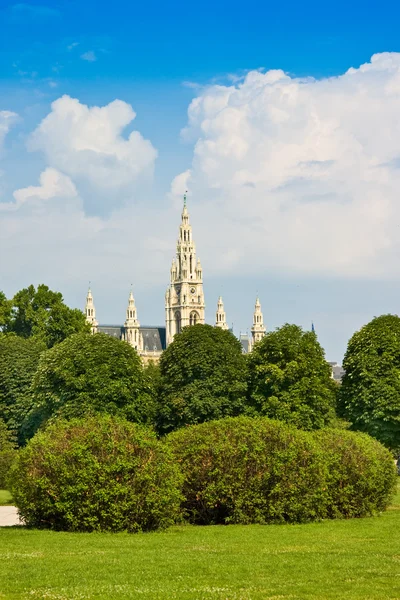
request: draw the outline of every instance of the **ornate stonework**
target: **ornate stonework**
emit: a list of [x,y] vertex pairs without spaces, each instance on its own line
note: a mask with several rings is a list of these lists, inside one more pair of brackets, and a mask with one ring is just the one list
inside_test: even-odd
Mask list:
[[196,247],[193,239],[185,195],[175,258],[172,263],[170,274],[170,284],[167,289],[165,297],[166,331],[166,341],[168,346],[173,340],[175,335],[181,331],[183,327],[192,325],[205,323],[205,307],[203,287],[202,269],[200,261],[196,256]]
[[[89,287],[86,301],[85,314],[93,333],[101,332],[126,341],[135,348],[145,362],[152,360],[157,362],[162,352],[173,340],[175,335],[181,331],[183,327],[205,323],[205,303],[204,298],[202,265],[196,255],[196,248],[193,237],[185,195],[176,249],[176,256],[173,260],[170,272],[170,282],[165,295],[165,327],[141,326],[139,321],[133,291],[130,292],[124,325],[99,325],[96,319],[96,313],[92,293]],[[260,302],[257,297],[255,307],[250,339],[248,335],[240,335],[240,341],[244,352],[250,352],[254,344],[264,337],[266,330],[263,321]],[[217,305],[215,326],[224,329],[228,329],[223,301],[220,296]]]

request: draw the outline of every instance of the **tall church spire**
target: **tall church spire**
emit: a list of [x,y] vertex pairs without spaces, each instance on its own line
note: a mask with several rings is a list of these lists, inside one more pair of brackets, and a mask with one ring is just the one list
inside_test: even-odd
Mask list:
[[225,330],[229,328],[228,327],[226,320],[226,314],[224,308],[224,306],[221,295],[218,300],[217,306],[216,317],[216,321],[215,326]]
[[255,304],[255,308],[253,318],[253,325],[251,329],[252,337],[252,347],[257,342],[261,340],[265,335],[266,331],[266,327],[264,325],[263,318],[263,314],[261,310],[261,306],[259,298],[257,296]]
[[126,314],[125,329],[125,340],[138,351],[142,350],[142,344],[140,332],[140,324],[137,318],[137,311],[133,294],[132,289],[130,292]]
[[172,342],[174,335],[180,332],[183,327],[193,325],[204,322],[204,314],[205,308],[202,275],[202,268],[199,260],[196,256],[196,247],[193,239],[187,206],[186,193],[183,199],[183,206],[176,250],[176,259],[173,260],[170,275],[170,284],[167,290],[165,299],[166,317],[166,331],[167,345]]
[[96,313],[91,290],[90,285],[87,293],[85,311],[86,320],[91,326],[91,330],[92,334],[96,333],[97,329],[98,323],[96,319]]

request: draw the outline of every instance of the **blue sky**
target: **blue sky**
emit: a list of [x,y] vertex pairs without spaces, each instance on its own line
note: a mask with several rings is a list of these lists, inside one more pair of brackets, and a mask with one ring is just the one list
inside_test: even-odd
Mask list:
[[[182,190],[189,188],[189,203],[198,253],[203,261],[208,322],[213,322],[218,294],[223,295],[228,318],[237,333],[250,329],[255,295],[259,294],[269,330],[289,320],[310,328],[312,319],[329,360],[341,360],[349,335],[376,314],[399,311],[400,289],[398,283],[397,196],[400,153],[398,109],[400,105],[399,21],[400,5],[394,2],[369,3],[275,2],[130,3],[126,1],[0,2],[0,182],[1,272],[0,287],[9,295],[32,282],[44,282],[62,291],[69,304],[82,307],[89,278],[100,322],[122,322],[132,281],[142,324],[162,324],[164,315],[163,300],[178,227]],[[93,107],[114,106],[97,117]]]

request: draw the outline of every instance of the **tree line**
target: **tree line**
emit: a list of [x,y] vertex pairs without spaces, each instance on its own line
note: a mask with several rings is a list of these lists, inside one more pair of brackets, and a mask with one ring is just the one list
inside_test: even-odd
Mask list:
[[100,333],[93,336],[82,312],[66,306],[60,293],[51,291],[45,284],[37,287],[32,286],[20,291],[10,300],[0,292],[0,415],[7,428],[0,428],[0,446],[5,444],[6,431],[17,437],[18,445],[24,445],[39,429],[61,417],[69,419],[90,414],[108,414],[153,427],[161,436],[183,427],[221,418],[243,416],[263,416],[284,421],[302,430],[315,430],[331,426],[365,431],[396,452],[400,447],[400,318],[394,315],[378,316],[351,337],[343,364],[345,373],[341,387],[331,377],[331,369],[315,334],[290,323],[266,334],[249,355],[244,355],[239,342],[232,333],[207,325],[197,325],[184,329],[162,354],[159,365],[143,366],[135,350],[125,342]]

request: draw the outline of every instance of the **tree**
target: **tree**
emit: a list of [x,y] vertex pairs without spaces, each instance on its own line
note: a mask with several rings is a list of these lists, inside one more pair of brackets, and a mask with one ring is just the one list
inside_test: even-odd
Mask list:
[[352,428],[369,433],[391,449],[400,449],[400,317],[393,315],[384,315],[375,318],[353,335],[349,341],[343,364],[345,372],[339,395],[339,412],[352,423]]
[[198,324],[184,329],[165,350],[160,360],[160,366],[162,389],[160,396],[158,416],[158,426],[160,431],[167,432],[187,424],[200,423],[208,420],[237,415],[243,411],[247,386],[246,381],[246,365],[240,344],[231,332],[207,325]]
[[32,434],[44,422],[56,416],[61,416],[66,418],[79,417],[89,413],[105,413],[122,416],[133,422],[152,422],[154,409],[151,395],[145,379],[140,359],[135,350],[127,343],[100,333],[95,335],[85,334],[75,334],[42,354],[32,386],[34,408],[29,415]]
[[304,332],[300,326],[286,324],[275,331],[267,333],[265,337],[255,345],[253,352],[248,357],[249,379],[249,404],[255,412],[273,418],[292,423],[300,428],[308,430],[317,429],[330,423],[335,416],[336,385],[331,377],[331,369],[324,356],[324,352],[314,332]]
[[2,419],[0,419],[0,489],[5,488],[6,486],[7,478],[9,470],[16,456],[16,445],[14,437],[10,431],[8,430],[6,425]]
[[[74,333],[90,331],[90,325],[86,322],[84,313],[77,309],[72,309],[65,305],[61,293],[52,291],[46,285],[40,284],[37,289],[32,285],[17,292],[8,305],[3,301],[5,315],[3,328],[3,332],[11,332],[25,338],[34,337],[44,341],[47,347],[51,347]],[[7,316],[7,306],[11,306],[11,315]],[[0,318],[2,301],[0,296]]]
[[7,327],[9,323],[11,315],[11,303],[6,297],[4,293],[0,290],[0,333],[4,331]]
[[31,383],[39,362],[40,355],[45,349],[44,343],[33,338],[25,339],[12,334],[0,336],[0,412],[8,428],[16,433],[20,444],[24,443],[24,422],[33,405],[31,389]]

